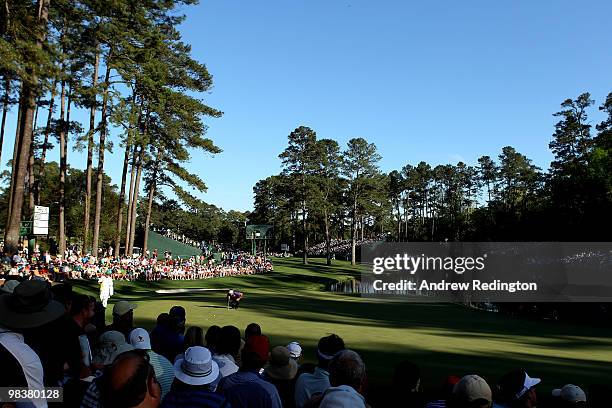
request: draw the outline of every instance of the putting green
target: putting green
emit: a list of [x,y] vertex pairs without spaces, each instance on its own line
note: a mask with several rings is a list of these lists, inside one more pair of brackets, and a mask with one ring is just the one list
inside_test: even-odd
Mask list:
[[[320,337],[332,333],[340,335],[349,347],[361,353],[366,364],[371,384],[381,383],[390,379],[394,367],[399,361],[409,359],[422,367],[424,389],[436,389],[446,375],[477,373],[493,383],[507,370],[523,367],[533,376],[543,378],[542,388],[550,389],[568,383],[580,385],[601,384],[612,377],[612,329],[510,317],[447,304],[419,304],[365,299],[355,296],[324,292],[325,284],[356,274],[356,269],[346,262],[334,261],[334,267],[325,267],[324,260],[316,259],[304,267],[299,259],[275,259],[275,272],[264,275],[222,278],[198,281],[167,281],[143,283],[117,282],[111,303],[124,299],[138,303],[135,317],[137,326],[152,328],[158,315],[178,303],[187,309],[187,325],[198,325],[206,329],[212,325],[234,325],[243,330],[249,322],[258,322],[274,346],[296,340],[304,346],[306,360],[314,361],[316,343]],[[239,310],[227,310],[223,290],[230,287],[244,291],[246,296]],[[155,289],[206,288],[220,290],[189,293],[157,294]],[[96,282],[78,282],[79,290],[98,295]]]

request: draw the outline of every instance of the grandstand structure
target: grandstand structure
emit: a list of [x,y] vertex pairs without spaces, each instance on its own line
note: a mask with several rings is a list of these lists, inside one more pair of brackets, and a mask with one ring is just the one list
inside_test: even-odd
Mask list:
[[172,253],[173,258],[188,258],[192,256],[198,256],[202,254],[202,251],[198,248],[175,240],[164,236],[156,232],[149,231],[148,242],[148,249],[152,251],[156,249],[158,250],[158,259],[164,259],[164,252],[168,251]]

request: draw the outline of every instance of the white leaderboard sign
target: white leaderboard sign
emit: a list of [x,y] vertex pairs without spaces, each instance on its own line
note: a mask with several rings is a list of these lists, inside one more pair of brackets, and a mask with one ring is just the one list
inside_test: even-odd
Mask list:
[[32,233],[35,235],[48,235],[49,210],[49,207],[37,206],[34,207],[33,222],[33,228]]

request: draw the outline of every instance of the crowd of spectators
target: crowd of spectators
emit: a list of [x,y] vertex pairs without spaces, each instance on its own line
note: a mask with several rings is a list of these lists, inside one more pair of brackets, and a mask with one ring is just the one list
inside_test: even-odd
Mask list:
[[95,257],[90,254],[80,255],[74,251],[70,250],[65,257],[53,257],[46,253],[42,255],[35,253],[29,258],[22,252],[10,257],[5,255],[2,260],[3,272],[6,279],[36,279],[60,282],[71,279],[84,279],[97,280],[104,276],[109,276],[114,280],[154,280],[167,279],[180,280],[203,279],[216,277],[257,274],[273,271],[273,265],[269,258],[261,256],[254,256],[241,251],[227,251],[221,253],[220,259],[215,260],[212,256],[206,257],[204,254],[187,258],[173,258],[171,254],[166,254],[163,260],[158,260],[157,249],[148,255],[144,254],[138,257],[115,257],[106,252],[99,258]]
[[[3,286],[0,298],[0,386],[40,389],[44,386],[63,387],[63,406],[90,408],[161,407],[338,408],[389,406],[423,408],[533,408],[537,406],[585,408],[602,406],[578,386],[570,384],[559,387],[540,404],[539,380],[521,369],[511,370],[493,384],[478,375],[448,376],[438,394],[421,393],[421,372],[418,365],[404,360],[396,365],[386,398],[376,397],[369,393],[366,365],[361,355],[334,334],[325,334],[318,342],[315,353],[316,363],[305,362],[302,347],[298,341],[276,346],[259,324],[251,323],[242,331],[234,325],[208,327],[206,331],[196,325],[189,324],[186,308],[176,306],[158,316],[155,327],[150,331],[134,325],[134,315],[138,312],[137,305],[124,300],[114,303],[112,311],[112,322],[106,325],[105,309],[90,296],[74,293],[69,283],[51,285],[40,280],[28,280],[11,287]],[[32,398],[25,406],[45,407],[51,404],[44,400]]]
[[203,250],[210,245],[205,241],[199,241],[191,238],[181,233],[178,233],[168,228],[162,228],[152,227],[151,229],[155,232],[161,235],[171,239]]
[[[332,239],[330,242],[330,251],[334,259],[349,260],[351,259],[351,240],[339,239]],[[315,257],[324,257],[327,253],[327,246],[325,242],[321,242],[308,248],[308,255]],[[360,239],[356,240],[356,246],[358,247],[362,245],[380,241],[380,238],[374,239]]]

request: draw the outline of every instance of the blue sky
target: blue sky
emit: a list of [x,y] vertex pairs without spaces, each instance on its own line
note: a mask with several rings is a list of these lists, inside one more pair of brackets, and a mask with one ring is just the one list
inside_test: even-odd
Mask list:
[[[193,55],[207,65],[214,78],[214,87],[203,99],[210,105],[226,112],[222,118],[208,120],[208,135],[225,151],[213,158],[196,152],[188,168],[202,176],[210,190],[200,198],[226,209],[252,209],[252,187],[258,180],[280,171],[279,153],[285,148],[287,135],[300,124],[313,128],[319,137],[337,139],[343,147],[351,137],[363,137],[376,144],[382,157],[381,170],[388,171],[423,160],[432,164],[466,162],[473,165],[481,154],[496,157],[503,146],[511,145],[546,169],[551,159],[548,147],[556,120],[552,115],[563,100],[589,90],[599,106],[612,87],[612,37],[609,32],[610,1],[526,0],[433,1],[369,0],[202,0],[200,5],[183,9],[188,18],[182,27],[184,39],[193,46]],[[116,184],[120,181],[122,152],[117,148],[106,166]],[[12,152],[12,118],[3,150],[3,163]],[[70,152],[70,164],[83,168],[86,160],[81,153]],[[599,122],[603,116],[593,108],[591,124]],[[57,160],[57,149],[51,153],[51,160]]]

